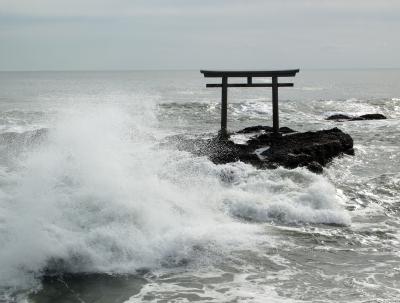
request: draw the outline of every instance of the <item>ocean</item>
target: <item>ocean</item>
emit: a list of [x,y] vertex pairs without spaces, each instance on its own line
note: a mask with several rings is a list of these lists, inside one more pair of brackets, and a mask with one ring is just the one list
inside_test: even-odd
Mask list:
[[[198,71],[54,72],[0,72],[0,302],[102,302],[400,302],[400,69],[372,69],[368,70],[303,70],[293,79],[295,88],[280,88],[280,124],[300,131],[339,128],[354,138],[355,156],[347,155],[334,159],[319,176],[303,168],[262,170],[240,162],[216,165],[204,157],[198,157],[165,144],[171,135],[198,136],[216,134],[220,121],[220,88],[205,88],[206,81]],[[272,125],[271,90],[267,88],[233,88],[228,91],[228,129],[232,131],[255,125]],[[334,113],[357,115],[377,112],[388,116],[386,120],[336,122],[324,119]]]

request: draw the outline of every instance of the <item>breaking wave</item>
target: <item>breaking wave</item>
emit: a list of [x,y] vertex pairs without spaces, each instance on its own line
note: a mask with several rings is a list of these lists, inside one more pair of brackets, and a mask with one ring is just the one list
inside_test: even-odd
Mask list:
[[274,222],[286,224],[317,223],[350,224],[350,218],[340,205],[344,202],[336,195],[334,187],[322,176],[315,175],[303,169],[261,171],[240,162],[217,166],[206,159],[175,150],[161,148],[158,144],[160,136],[154,116],[102,104],[63,113],[52,128],[21,134],[3,134],[0,138],[0,146],[6,146],[13,142],[14,146],[23,146],[14,158],[12,166],[4,159],[0,173],[0,284],[2,289],[29,288],[37,284],[43,274],[62,272],[78,273],[83,272],[132,273],[141,268],[155,268],[195,259],[199,250],[211,259],[220,252],[256,245],[254,240],[262,230],[260,222]]

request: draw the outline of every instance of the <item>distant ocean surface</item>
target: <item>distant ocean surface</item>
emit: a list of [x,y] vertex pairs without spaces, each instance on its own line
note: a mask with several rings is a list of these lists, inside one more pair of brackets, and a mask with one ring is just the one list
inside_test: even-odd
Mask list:
[[[220,89],[205,88],[206,81],[198,71],[76,72],[0,72],[0,302],[98,302],[372,302],[400,302],[400,70],[392,69],[372,70],[302,70],[293,80],[296,87],[280,89],[280,124],[301,131],[338,127],[354,138],[355,155],[336,158],[319,176],[302,168],[292,169],[259,170],[240,162],[216,166],[207,159],[162,145],[171,134],[204,135],[218,132],[220,113]],[[267,88],[243,88],[228,90],[228,129],[234,130],[253,125],[271,125],[271,91]],[[387,116],[387,120],[340,122],[326,121],[326,117],[334,112],[355,115],[381,113]]]

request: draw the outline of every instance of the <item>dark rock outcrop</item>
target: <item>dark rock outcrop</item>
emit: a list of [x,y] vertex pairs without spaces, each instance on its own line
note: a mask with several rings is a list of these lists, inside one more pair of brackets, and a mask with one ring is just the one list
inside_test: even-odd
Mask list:
[[369,120],[375,120],[386,119],[386,117],[384,115],[380,114],[367,114],[359,116],[350,116],[342,114],[335,114],[326,118],[326,120],[345,121],[350,121]]
[[326,118],[326,120],[348,120],[353,119],[350,116],[342,114],[336,114],[332,115]]
[[[334,158],[344,153],[350,155],[354,154],[352,137],[337,128],[312,132],[299,133],[292,130],[288,133],[275,136],[268,128],[257,126],[257,130],[263,130],[264,132],[256,134],[248,140],[246,144],[238,144],[227,138],[217,137],[210,139],[187,139],[174,137],[174,141],[179,149],[189,151],[200,156],[208,156],[210,160],[217,164],[222,164],[239,161],[251,164],[259,168],[275,168],[278,166],[283,166],[287,168],[306,167],[311,171],[318,173],[322,172],[322,168]],[[254,128],[251,132],[246,129],[236,132],[235,134],[252,133]]]
[[307,166],[307,170],[308,169],[312,172],[319,174],[323,172],[323,168],[318,162],[314,161],[310,162]]
[[381,114],[364,114],[366,115],[362,115],[358,117],[364,120],[373,120],[386,119],[386,116],[385,116]]

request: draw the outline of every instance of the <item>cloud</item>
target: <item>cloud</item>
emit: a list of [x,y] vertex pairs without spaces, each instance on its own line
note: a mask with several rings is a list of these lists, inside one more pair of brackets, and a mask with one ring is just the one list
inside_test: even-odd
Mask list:
[[239,68],[254,67],[260,64],[277,67],[291,65],[311,67],[342,66],[400,66],[397,54],[400,49],[400,43],[392,34],[400,30],[400,1],[388,0],[375,1],[369,0],[273,0],[269,1],[253,0],[204,0],[200,1],[176,0],[67,0],[0,0],[0,69],[132,69],[155,68],[197,68],[202,66]]

